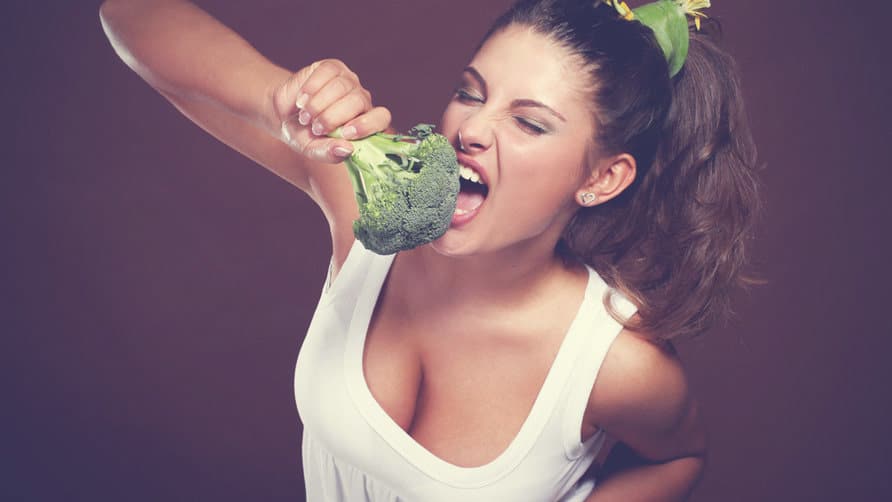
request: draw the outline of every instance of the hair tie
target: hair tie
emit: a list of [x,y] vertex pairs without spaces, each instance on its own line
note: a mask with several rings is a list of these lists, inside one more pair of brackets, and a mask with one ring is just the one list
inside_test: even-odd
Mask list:
[[699,10],[710,7],[710,0],[659,0],[631,10],[625,1],[615,0],[601,0],[607,4],[613,6],[624,19],[639,21],[653,31],[669,65],[670,78],[676,75],[681,69],[688,54],[689,42],[689,29],[687,15],[691,16],[698,31],[701,25],[701,18],[708,17]]

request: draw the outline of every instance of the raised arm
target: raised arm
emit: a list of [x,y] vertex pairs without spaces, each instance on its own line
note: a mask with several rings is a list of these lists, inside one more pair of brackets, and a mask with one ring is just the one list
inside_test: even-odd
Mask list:
[[[351,224],[357,212],[351,185],[344,169],[332,165],[347,156],[351,148],[349,142],[325,137],[326,133],[339,126],[354,126],[358,138],[389,126],[390,116],[386,108],[372,108],[370,97],[353,72],[337,59],[320,61],[295,73],[272,63],[237,34],[191,3],[177,0],[107,0],[101,5],[100,16],[103,27],[114,49],[124,62],[192,121],[220,140],[304,191],[320,206],[330,224],[336,265],[341,263],[353,240]],[[300,111],[310,118],[305,125],[297,120]],[[296,102],[305,94],[301,109]]]

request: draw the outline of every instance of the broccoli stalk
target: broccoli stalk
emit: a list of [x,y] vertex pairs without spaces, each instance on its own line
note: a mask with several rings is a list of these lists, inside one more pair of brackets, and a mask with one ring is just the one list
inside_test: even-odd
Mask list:
[[411,129],[408,135],[395,135],[380,133],[352,142],[355,151],[345,161],[359,208],[359,217],[353,224],[354,234],[367,249],[382,255],[417,247],[437,239],[448,230],[455,209],[459,186],[459,167],[453,147],[444,136],[434,133],[430,125],[422,124]]

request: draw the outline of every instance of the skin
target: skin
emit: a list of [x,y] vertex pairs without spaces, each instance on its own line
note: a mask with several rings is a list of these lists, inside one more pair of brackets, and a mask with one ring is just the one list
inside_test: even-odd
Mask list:
[[[479,163],[487,174],[489,191],[484,210],[467,225],[449,231],[432,246],[437,253],[452,256],[493,254],[506,251],[523,252],[520,248],[535,248],[537,254],[549,256],[561,231],[578,208],[574,193],[580,191],[589,142],[594,133],[594,127],[579,92],[565,82],[575,76],[567,56],[540,36],[524,28],[512,27],[490,39],[478,52],[462,75],[456,94],[445,110],[441,123],[442,133],[456,142],[459,131],[469,156]],[[549,107],[518,106],[513,102],[522,99],[533,99]],[[517,68],[527,68],[522,77],[517,79]]]
[[[586,287],[584,269],[565,265],[552,253],[560,233],[579,206],[579,193],[596,192],[600,204],[619,194],[634,179],[635,163],[629,155],[601,156],[590,140],[597,132],[586,103],[587,93],[566,83],[578,81],[578,65],[563,49],[525,28],[512,27],[492,37],[473,58],[444,114],[441,126],[443,134],[456,139],[460,131],[466,151],[487,171],[490,191],[484,207],[474,220],[450,231],[429,246],[399,254],[382,293],[368,336],[364,362],[367,383],[382,407],[417,441],[444,460],[463,466],[480,466],[494,459],[510,444],[528,413]],[[699,418],[676,356],[625,329],[609,351],[585,413],[580,438],[585,440],[602,427],[617,441],[625,442],[654,464],[604,482],[589,500],[673,500],[683,498],[700,476],[705,445]],[[528,99],[546,104],[554,113],[539,107],[516,106],[516,101]]]
[[[511,27],[491,37],[469,64],[475,71],[462,73],[459,90],[444,112],[440,130],[457,145],[459,132],[468,154],[486,170],[491,192],[476,218],[429,245],[399,254],[381,291],[369,330],[363,363],[367,383],[378,403],[413,439],[444,460],[462,466],[481,466],[497,457],[511,442],[525,419],[581,301],[586,283],[585,268],[556,259],[553,249],[564,226],[579,207],[582,192],[596,193],[600,205],[622,192],[635,179],[635,159],[627,154],[603,155],[591,140],[596,132],[577,62],[560,47],[522,27]],[[350,142],[324,135],[340,126],[360,137],[389,127],[390,113],[374,105],[356,75],[339,60],[323,60],[293,73],[268,61],[236,34],[188,2],[169,0],[110,0],[101,7],[103,27],[121,58],[169,101],[203,129],[307,193],[319,205],[330,225],[335,279],[353,242],[351,224],[358,214],[346,169],[331,166],[350,154]],[[624,329],[610,348],[589,399],[579,437],[584,440],[600,428],[631,447],[649,464],[623,471],[600,483],[588,501],[684,500],[702,474],[706,448],[703,426],[677,356],[639,334]],[[534,100],[547,105],[556,115],[536,106],[518,106],[518,100]]]

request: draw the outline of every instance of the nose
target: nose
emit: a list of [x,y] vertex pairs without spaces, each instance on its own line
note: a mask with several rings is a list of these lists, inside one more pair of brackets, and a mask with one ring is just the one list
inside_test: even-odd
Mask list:
[[492,132],[491,128],[486,122],[485,118],[479,116],[482,114],[477,114],[467,118],[460,126],[458,132],[458,145],[460,150],[469,153],[477,153],[485,151],[490,148],[492,141]]

